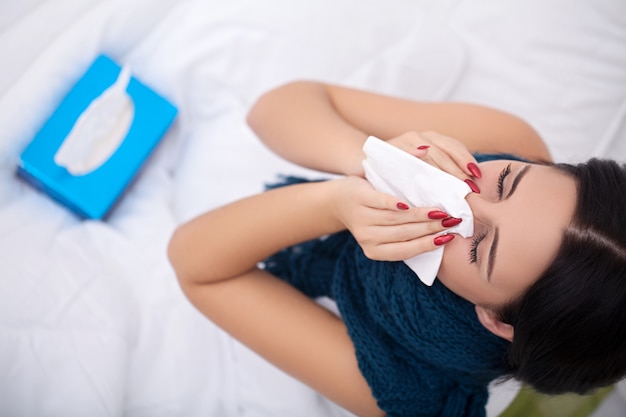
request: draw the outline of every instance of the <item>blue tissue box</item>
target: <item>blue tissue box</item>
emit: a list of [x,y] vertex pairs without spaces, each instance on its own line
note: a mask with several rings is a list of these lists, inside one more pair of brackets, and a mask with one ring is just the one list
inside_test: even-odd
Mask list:
[[[121,67],[108,57],[101,54],[73,87],[23,152],[18,165],[18,175],[83,218],[102,219],[107,216],[176,117],[177,110],[171,103],[134,77],[126,75],[126,87],[117,88],[116,97],[124,96],[124,100],[98,100],[100,107],[96,106],[94,100],[107,91],[122,77]],[[97,163],[86,170],[78,170],[75,163],[60,163],[60,148],[68,136],[74,139],[67,142],[76,145],[71,155],[74,160],[81,159],[78,155],[100,155]],[[118,109],[118,113],[107,111],[106,117],[97,116],[103,101],[126,104],[126,107],[109,105],[107,109]],[[124,115],[122,127],[116,125],[118,118],[110,115]],[[118,139],[96,141],[92,138],[114,138]],[[97,152],[93,149],[108,149],[108,152]],[[119,113],[120,109],[129,109],[133,110]],[[102,127],[113,126],[108,131]]]

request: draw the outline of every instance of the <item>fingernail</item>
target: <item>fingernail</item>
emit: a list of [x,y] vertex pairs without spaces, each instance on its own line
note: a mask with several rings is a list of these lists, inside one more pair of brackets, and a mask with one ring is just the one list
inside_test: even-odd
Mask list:
[[454,238],[454,234],[443,234],[445,235],[440,235],[436,237],[435,237],[433,241],[436,246],[440,246],[445,244],[449,242]]
[[430,148],[430,146],[428,145],[420,145],[422,146],[418,146],[417,149],[420,150],[424,150]]
[[480,190],[478,186],[470,179],[467,179],[463,181],[465,181],[474,193],[480,194]]
[[450,216],[446,213],[442,211],[437,210],[433,210],[428,213],[428,218],[431,219],[444,219],[449,217]]
[[463,219],[459,218],[450,217],[445,219],[441,221],[442,226],[447,227],[452,227],[457,225],[463,221],[461,220]]
[[468,171],[469,170],[472,174],[473,176],[477,178],[481,178],[482,176],[482,174],[479,168],[475,163],[471,162],[467,164]]
[[403,210],[408,210],[409,208],[409,207],[406,203],[400,202],[398,202],[396,206],[397,206],[398,209]]

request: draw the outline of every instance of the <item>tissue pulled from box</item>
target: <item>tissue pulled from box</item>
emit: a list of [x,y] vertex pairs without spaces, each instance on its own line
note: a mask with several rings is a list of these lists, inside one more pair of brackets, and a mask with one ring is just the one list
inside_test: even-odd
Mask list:
[[[473,235],[474,221],[471,209],[465,198],[471,191],[470,187],[463,181],[376,137],[370,136],[366,141],[363,147],[366,158],[363,163],[366,178],[375,189],[398,197],[413,206],[420,207],[438,207],[453,217],[461,218],[462,222],[458,225],[447,229],[444,233],[457,233],[464,237],[469,237]],[[422,282],[428,286],[432,285],[436,277],[443,258],[444,246],[431,251],[426,252],[404,261],[417,275]]]
[[78,118],[76,122],[54,156],[55,163],[67,169],[69,173],[75,176],[86,175],[92,172],[104,164],[117,150],[125,138],[134,118],[134,106],[131,97],[127,94],[126,89],[131,78],[131,73],[129,67],[123,66],[116,81],[99,96],[95,98]]

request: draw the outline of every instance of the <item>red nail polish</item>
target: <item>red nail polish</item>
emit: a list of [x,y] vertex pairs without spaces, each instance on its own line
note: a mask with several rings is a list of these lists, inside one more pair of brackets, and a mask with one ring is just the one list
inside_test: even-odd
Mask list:
[[445,219],[441,221],[442,226],[447,227],[452,227],[457,225],[463,221],[461,220],[463,219],[459,218],[450,217]]
[[454,234],[443,234],[445,235],[440,235],[436,237],[435,237],[433,241],[436,246],[440,246],[445,244],[449,242],[454,238]]
[[450,216],[446,213],[442,211],[436,210],[432,211],[431,210],[428,214],[428,218],[431,219],[444,219],[449,217]]
[[430,148],[430,146],[428,145],[420,145],[422,146],[418,146],[417,149],[420,150],[424,150]]
[[463,180],[465,181],[474,193],[480,194],[480,190],[478,186],[470,179]]
[[396,206],[397,206],[398,209],[403,210],[408,210],[409,208],[409,207],[406,203],[400,202],[398,202]]
[[481,178],[482,176],[482,174],[479,168],[475,163],[471,162],[467,164],[468,171],[469,170],[473,176],[477,178]]

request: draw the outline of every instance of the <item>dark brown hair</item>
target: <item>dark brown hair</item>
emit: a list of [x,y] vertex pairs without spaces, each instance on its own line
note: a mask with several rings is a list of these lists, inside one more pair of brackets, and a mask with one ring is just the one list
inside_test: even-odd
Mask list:
[[514,339],[509,349],[507,360],[513,377],[546,394],[559,394],[569,392],[584,394],[597,388],[613,384],[626,376],[626,167],[613,161],[594,159],[576,165],[554,164],[555,168],[573,177],[577,183],[577,209],[571,225],[564,230],[563,241],[555,260],[545,272],[528,290],[524,295],[498,310],[501,320],[514,326]]

